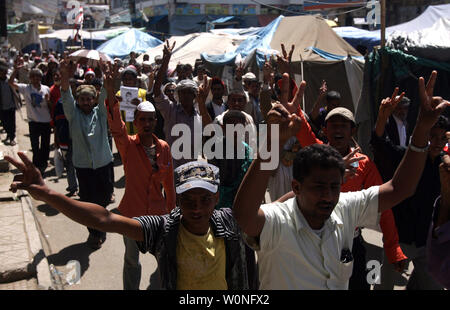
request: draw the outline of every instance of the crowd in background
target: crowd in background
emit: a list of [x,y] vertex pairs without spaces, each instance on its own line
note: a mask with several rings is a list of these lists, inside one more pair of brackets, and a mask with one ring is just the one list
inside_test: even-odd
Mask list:
[[[256,134],[226,142],[226,137],[213,137],[226,148],[227,143],[233,145],[235,152],[242,146],[245,158],[200,158],[206,165],[198,164],[199,158],[193,149],[180,151],[190,155],[173,159],[173,149],[179,136],[172,131],[175,125],[183,124],[192,130],[191,145],[195,144],[194,129],[212,124],[249,126],[257,134],[260,124],[270,123],[270,113],[278,102],[295,103],[300,86],[290,79],[290,55],[284,52],[275,61],[267,60],[262,71],[262,80],[241,65],[236,66],[232,81],[223,81],[220,77],[212,76],[200,59],[193,64],[178,64],[173,71],[168,67],[174,45],[166,44],[163,55],[152,58],[144,54],[142,63],[137,61],[138,54],[132,52],[125,60],[116,58],[112,64],[100,62],[93,64],[85,60],[72,61],[67,52],[62,55],[51,51],[23,53],[11,49],[0,61],[1,103],[0,120],[7,135],[4,145],[16,145],[16,111],[25,104],[32,151],[32,162],[44,178],[47,174],[52,142],[66,171],[68,197],[79,196],[80,201],[94,203],[105,208],[114,201],[113,140],[121,159],[126,177],[125,193],[119,205],[120,214],[129,218],[173,214],[164,218],[164,225],[141,221],[146,233],[145,247],[125,235],[124,289],[139,289],[141,268],[138,253],[145,250],[164,258],[176,249],[156,244],[152,234],[171,234],[170,226],[177,217],[180,177],[189,179],[199,169],[221,181],[217,184],[219,194],[212,217],[216,239],[221,239],[219,231],[224,230],[226,256],[235,255],[232,263],[226,260],[225,284],[216,281],[210,286],[192,282],[189,275],[194,271],[185,270],[189,262],[195,272],[200,272],[191,257],[197,247],[223,249],[223,243],[197,243],[188,232],[180,231],[173,241],[179,247],[183,241],[186,248],[176,250],[178,265],[159,261],[158,273],[161,279],[161,287],[182,289],[203,288],[215,289],[232,288],[258,288],[260,282],[254,248],[247,243],[237,244],[227,235],[228,223],[222,209],[233,208],[234,201],[258,150],[253,149]],[[344,193],[368,190],[391,180],[411,142],[414,125],[406,122],[410,100],[397,89],[392,96],[382,101],[371,139],[373,159],[363,153],[354,138],[357,126],[353,113],[342,105],[339,89],[329,89],[325,80],[311,111],[302,111],[298,105],[293,112],[301,121],[298,132],[283,143],[277,168],[271,172],[267,186],[266,203],[278,201],[283,203],[297,194],[292,186],[296,174],[294,162],[299,150],[315,144],[326,144],[334,148],[345,162],[345,173],[340,191]],[[414,194],[391,209],[382,212],[378,223],[383,236],[384,258],[380,283],[373,289],[393,289],[395,273],[404,272],[408,262],[413,261],[414,269],[408,281],[408,289],[440,289],[448,285],[448,280],[436,274],[429,265],[432,256],[426,251],[430,228],[436,220],[435,203],[445,186],[448,190],[449,184],[442,184],[439,169],[448,151],[450,125],[447,117],[440,115],[430,130],[429,145],[422,151],[427,153],[425,166]],[[348,289],[370,290],[367,278],[366,244],[359,226],[354,229],[348,255],[353,263],[350,272],[336,277],[348,277]],[[106,233],[87,224],[89,231],[88,245],[98,250],[106,240]],[[262,283],[267,288],[277,288],[269,284],[264,276]],[[128,97],[127,89],[132,89],[136,97]],[[214,259],[207,269],[217,272],[214,268]],[[179,270],[178,277],[173,275],[173,269]]]

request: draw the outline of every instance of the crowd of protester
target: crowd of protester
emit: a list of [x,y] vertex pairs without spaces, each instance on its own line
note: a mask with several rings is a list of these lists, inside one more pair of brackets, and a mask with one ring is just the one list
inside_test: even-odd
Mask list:
[[[302,111],[300,103],[307,81],[297,85],[289,76],[293,47],[289,54],[284,50],[275,61],[265,60],[261,79],[238,64],[231,82],[212,76],[200,59],[192,64],[179,64],[171,71],[169,65],[176,42],[165,42],[163,54],[152,59],[145,54],[141,63],[133,51],[126,60],[116,58],[113,63],[98,62],[91,67],[86,60],[73,60],[68,55],[47,51],[25,54],[12,50],[0,60],[1,103],[0,121],[7,136],[3,144],[16,145],[16,110],[25,105],[32,151],[32,159],[19,152],[20,161],[5,157],[24,174],[11,185],[12,190],[24,188],[36,199],[44,201],[72,219],[89,228],[87,244],[94,249],[100,249],[110,231],[122,234],[125,246],[123,277],[123,289],[138,289],[141,279],[139,252],[154,254],[158,263],[157,276],[161,289],[337,289],[369,290],[366,245],[362,232],[365,227],[382,231],[384,255],[380,282],[373,289],[393,289],[395,274],[404,272],[408,262],[414,263],[407,289],[439,289],[450,287],[450,191],[449,120],[442,113],[450,103],[432,94],[437,73],[432,73],[427,83],[422,77],[418,82],[420,111],[416,124],[407,124],[406,118],[411,101],[397,87],[392,95],[381,102],[375,127],[370,141],[373,157],[364,154],[354,139],[357,126],[353,113],[344,106],[338,89],[330,90],[324,80],[310,111]],[[224,129],[229,125],[241,125],[251,129],[245,136],[213,136],[214,145],[227,149],[231,146],[233,155],[214,158],[195,153],[196,128],[204,129],[209,125],[217,125]],[[44,182],[48,169],[52,133],[55,148],[62,156],[68,184],[65,195],[51,191]],[[124,196],[120,197],[119,214],[110,213],[106,208],[114,199],[113,140],[122,163],[126,180]],[[263,145],[281,149],[276,170],[261,169],[266,160],[258,155]],[[279,140],[273,140],[269,134],[261,139],[260,124],[279,125]],[[177,124],[189,129],[189,148],[176,142],[180,135],[174,128]],[[186,156],[174,156],[174,148]],[[210,143],[204,136],[200,145]],[[245,156],[236,156],[241,147]],[[78,195],[80,200],[69,198]]]

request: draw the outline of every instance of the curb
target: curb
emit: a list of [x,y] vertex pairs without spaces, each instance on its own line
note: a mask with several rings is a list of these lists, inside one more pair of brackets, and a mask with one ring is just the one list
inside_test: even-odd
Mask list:
[[29,269],[33,270],[37,279],[39,289],[46,290],[51,290],[55,289],[53,283],[47,258],[43,249],[43,247],[36,224],[36,220],[30,196],[21,190],[19,195],[21,202],[24,219],[25,232],[28,238],[29,247],[33,260],[29,265]]

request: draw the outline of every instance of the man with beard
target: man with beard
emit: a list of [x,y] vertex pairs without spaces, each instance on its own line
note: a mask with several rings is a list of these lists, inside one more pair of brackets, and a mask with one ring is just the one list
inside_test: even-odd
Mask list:
[[[272,170],[263,169],[264,161],[259,158],[254,160],[239,189],[233,208],[234,215],[241,228],[258,253],[258,261],[260,268],[260,289],[347,289],[353,268],[352,251],[355,227],[376,227],[379,221],[379,215],[414,194],[425,164],[429,133],[440,114],[450,103],[439,97],[432,97],[437,74],[434,70],[426,86],[423,78],[419,78],[419,92],[421,100],[421,107],[409,148],[392,179],[384,184],[355,192],[341,193],[345,169],[345,164],[339,151],[327,145],[313,145],[303,148],[297,155],[294,161],[294,178],[292,186],[296,198],[261,206]],[[297,133],[303,120],[296,114],[306,83],[302,82],[292,103],[287,101],[288,96],[282,96],[282,105],[275,105],[274,110],[278,112],[268,116],[269,124],[279,124],[280,136],[279,141],[268,141],[269,147],[282,147],[286,140]],[[289,74],[284,74],[283,79],[288,82]],[[283,93],[289,92],[284,86]]]
[[[175,193],[172,158],[168,144],[164,141],[157,138],[154,134],[156,123],[156,112],[154,107],[149,101],[144,101],[137,106],[133,123],[137,131],[136,135],[129,136],[124,122],[121,118],[120,111],[114,93],[114,82],[110,74],[106,74],[105,86],[108,90],[108,97],[109,107],[112,113],[108,114],[108,122],[123,163],[126,178],[125,193],[118,207],[120,214],[129,218],[147,215],[161,215],[168,214],[175,206]],[[139,250],[136,241],[124,236],[125,249],[123,273],[123,285],[125,290],[139,290],[141,275],[141,265],[139,261]],[[164,190],[165,198],[162,193],[161,186]],[[159,276],[159,269],[155,272]]]

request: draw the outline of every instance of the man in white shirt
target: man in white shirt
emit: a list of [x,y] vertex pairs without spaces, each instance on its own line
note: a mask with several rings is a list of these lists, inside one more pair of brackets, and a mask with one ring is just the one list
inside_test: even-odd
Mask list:
[[49,87],[41,84],[41,80],[43,76],[41,69],[32,69],[29,74],[30,84],[16,83],[15,79],[19,70],[24,67],[23,59],[19,59],[14,65],[14,70],[8,82],[11,87],[18,90],[25,100],[29,129],[30,138],[33,155],[33,164],[40,170],[42,175],[47,167],[50,150],[50,142],[51,128],[50,124],[51,118],[50,113],[51,109],[50,92]]
[[[253,161],[238,191],[233,208],[234,216],[248,240],[257,251],[260,269],[260,289],[348,289],[348,284],[352,271],[353,258],[351,254],[354,229],[359,226],[372,227],[378,223],[378,217],[380,213],[394,206],[414,193],[423,170],[427,154],[429,132],[440,114],[450,103],[439,97],[433,97],[433,90],[437,74],[434,70],[426,87],[423,77],[419,79],[419,92],[421,100],[421,107],[410,145],[392,180],[380,185],[362,191],[350,193],[340,193],[344,175],[345,165],[341,155],[332,147],[324,145],[313,145],[301,150],[294,160],[292,188],[296,197],[282,203],[276,203],[260,206],[264,196],[272,171],[264,168],[264,161],[258,158]],[[268,124],[279,124],[280,141],[267,141],[273,147],[282,147],[288,138],[295,135],[300,127],[300,118],[295,114],[307,83],[302,82],[292,103],[287,101],[288,88],[282,87],[282,104],[278,104],[268,114]],[[290,80],[286,73],[283,79]]]

